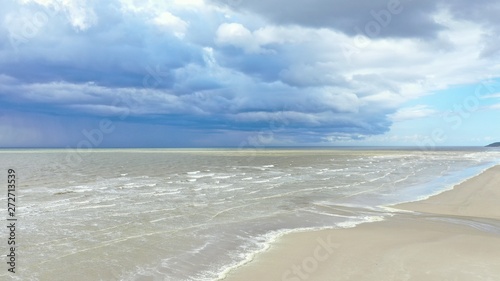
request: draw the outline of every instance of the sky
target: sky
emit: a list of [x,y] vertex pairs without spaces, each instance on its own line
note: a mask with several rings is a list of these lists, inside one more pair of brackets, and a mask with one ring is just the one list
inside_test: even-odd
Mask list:
[[500,1],[432,0],[425,1],[405,0],[173,0],[169,1],[125,0],[4,0],[0,12],[0,147],[69,147],[83,149],[102,147],[224,147],[256,148],[278,146],[415,146],[425,148],[440,146],[483,146],[500,139]]

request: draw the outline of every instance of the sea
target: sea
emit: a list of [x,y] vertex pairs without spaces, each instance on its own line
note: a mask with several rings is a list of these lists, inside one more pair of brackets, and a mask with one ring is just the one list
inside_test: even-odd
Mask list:
[[[251,261],[255,255],[267,249],[282,235],[292,232],[355,227],[360,224],[385,220],[397,211],[390,205],[424,199],[439,193],[500,163],[500,150],[491,148],[436,148],[428,151],[415,148],[303,148],[215,149],[95,149],[84,151],[64,149],[0,149],[0,180],[3,191],[0,200],[3,210],[0,218],[5,224],[0,232],[2,257],[0,280],[194,280],[223,280],[228,272]],[[8,272],[8,244],[7,181],[9,168],[16,173],[15,205],[16,273]]]

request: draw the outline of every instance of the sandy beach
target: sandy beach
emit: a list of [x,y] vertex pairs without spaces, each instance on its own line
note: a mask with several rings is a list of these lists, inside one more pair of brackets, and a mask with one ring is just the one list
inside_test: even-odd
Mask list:
[[366,223],[353,228],[296,233],[285,235],[272,244],[269,250],[259,254],[250,262],[230,272],[224,280],[228,281],[241,280],[278,280],[289,281],[312,280],[399,280],[455,280],[500,280],[500,209],[498,205],[500,201],[500,166],[496,166],[456,186],[451,190],[422,201],[392,206],[402,210],[383,222]]

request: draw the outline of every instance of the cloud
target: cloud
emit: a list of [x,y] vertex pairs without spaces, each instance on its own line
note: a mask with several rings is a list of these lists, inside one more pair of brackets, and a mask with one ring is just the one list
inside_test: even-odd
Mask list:
[[[299,1],[273,0],[256,0],[254,1],[243,1],[238,5],[230,6],[239,11],[253,12],[265,17],[277,24],[284,25],[298,25],[315,28],[330,28],[350,35],[378,33],[372,37],[424,37],[429,38],[434,37],[444,28],[431,17],[437,9],[436,1],[387,0],[367,0],[354,2],[347,0],[338,0],[334,1],[324,0]],[[212,1],[222,5],[227,1],[219,0]]]
[[[4,74],[32,83],[51,81],[64,81],[78,83],[92,82],[111,87],[142,87],[146,76],[156,75],[155,82],[161,77],[161,83],[155,83],[156,87],[168,87],[172,85],[172,77],[168,77],[174,70],[191,63],[203,63],[201,47],[184,42],[173,33],[178,32],[179,37],[183,31],[182,25],[171,34],[160,33],[156,24],[151,24],[149,19],[139,19],[134,16],[125,17],[119,10],[110,7],[99,9],[101,21],[100,25],[84,32],[78,32],[67,29],[67,23],[56,17],[47,22],[36,36],[25,38],[16,45],[0,50],[2,70]],[[14,30],[9,33],[23,35]],[[167,28],[178,28],[172,25]],[[105,28],[110,25],[114,28]]]
[[[349,138],[360,140],[387,133],[395,122],[434,115],[432,106],[403,107],[409,102],[451,86],[475,83],[500,70],[494,35],[500,25],[493,12],[498,9],[498,4],[481,5],[465,1],[364,1],[354,4],[345,0],[333,1],[223,1],[157,1],[113,0],[108,2],[68,0],[8,1],[0,13],[0,76],[0,110],[13,109],[20,116],[26,113],[26,121],[36,118],[28,114],[39,114],[56,121],[56,115],[79,119],[76,126],[85,126],[94,119],[109,118],[124,128],[138,128],[142,125],[151,137],[156,129],[192,137],[202,134],[228,135],[232,141],[267,128],[278,127],[275,138],[280,143],[310,143]],[[33,17],[37,12],[50,15],[27,35],[26,30],[33,26]]]
[[231,8],[237,11],[252,12],[264,17],[279,25],[297,25],[315,28],[327,28],[340,31],[350,36],[359,35],[366,35],[373,38],[436,38],[440,32],[445,32],[447,28],[440,18],[442,11],[448,11],[455,19],[482,23],[487,29],[496,30],[500,22],[497,15],[500,11],[500,4],[486,0],[478,1],[457,0],[449,1],[377,0],[366,0],[354,2],[347,0],[323,0],[301,1],[269,0],[241,1],[236,5],[230,5],[224,0],[212,0],[213,3]]
[[184,37],[184,36],[189,25],[188,23],[178,17],[174,15],[169,12],[165,11],[166,12],[163,12],[153,19],[154,24],[158,25],[160,28],[164,28],[172,32],[178,37]]
[[220,25],[217,31],[215,40],[217,44],[224,45],[231,45],[240,48],[244,49],[247,53],[259,52],[261,49],[257,42],[255,42],[253,34],[246,28],[242,25],[238,23],[225,23]]
[[484,99],[495,99],[500,98],[500,93],[491,93],[493,94],[482,95],[481,98]]
[[[0,88],[0,99],[4,108],[13,107],[32,112],[78,115],[82,114],[120,119],[127,118],[143,122],[159,122],[163,124],[182,124],[190,126],[209,126],[213,128],[226,128],[228,125],[235,129],[250,130],[276,122],[276,117],[280,115],[279,122],[293,128],[304,126],[345,130],[348,126],[353,131],[363,131],[368,134],[377,133],[384,128],[367,125],[369,121],[379,117],[355,116],[361,109],[357,96],[351,93],[337,94],[326,89],[306,96],[297,92],[285,99],[278,97],[264,95],[248,100],[251,96],[249,92],[228,92],[224,90],[211,90],[179,95],[164,90],[125,88],[115,88],[111,89],[91,83],[80,84],[58,83],[20,85],[13,82]],[[172,116],[183,116],[181,121],[177,120]],[[281,89],[293,90],[282,84]],[[261,88],[262,93],[271,90]],[[21,93],[15,97],[12,93]],[[376,111],[372,114],[381,114]]]
[[428,106],[424,105],[415,105],[417,106],[408,107],[399,109],[396,113],[390,115],[391,120],[395,122],[399,122],[408,120],[412,120],[429,117],[436,115],[438,112]]
[[274,26],[267,26],[258,29],[252,32],[243,25],[239,23],[223,23],[218,28],[216,32],[215,42],[220,45],[230,45],[242,49],[247,53],[270,53],[274,54],[276,50],[273,45],[276,47],[283,44],[290,43],[296,43],[303,40],[298,36],[301,31],[300,29],[287,29]]
[[65,14],[68,20],[75,29],[79,31],[84,31],[98,23],[98,18],[93,8],[95,1],[64,0],[22,0],[21,2],[25,4],[35,3],[43,7],[45,9],[37,9],[32,15],[32,20],[35,25],[38,23],[41,24],[61,12]]
[[486,107],[487,109],[492,110],[500,110],[500,103],[496,103],[498,104],[494,104]]

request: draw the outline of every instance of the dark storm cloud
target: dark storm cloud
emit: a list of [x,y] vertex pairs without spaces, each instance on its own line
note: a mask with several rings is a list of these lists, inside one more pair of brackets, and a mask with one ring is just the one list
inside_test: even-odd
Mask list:
[[[20,47],[17,52],[7,49],[3,53],[10,54],[9,58],[0,61],[0,66],[2,73],[30,83],[57,81],[65,81],[77,83],[83,83],[92,81],[104,86],[115,87],[146,87],[154,85],[155,87],[170,88],[173,84],[172,71],[190,63],[203,63],[199,48],[188,45],[173,37],[156,38],[154,34],[146,35],[144,30],[140,31],[142,35],[154,38],[156,42],[145,42],[140,37],[126,29],[114,30],[115,34],[103,33],[97,33],[79,34],[75,32],[71,32],[60,38],[61,41],[54,41],[42,36],[34,39]],[[161,83],[144,80],[147,75],[154,76],[155,80],[161,79]],[[160,44],[163,50],[156,50]]]
[[[417,37],[432,38],[444,27],[436,23],[432,17],[437,8],[437,1],[389,0],[364,0],[360,1],[344,0],[299,0],[295,1],[279,0],[254,0],[252,1],[238,1],[239,5],[231,5],[234,9],[254,12],[278,24],[289,24],[306,26],[316,28],[329,28],[337,30],[349,35],[363,34],[372,37]],[[227,1],[212,0],[220,4],[227,3]]]

